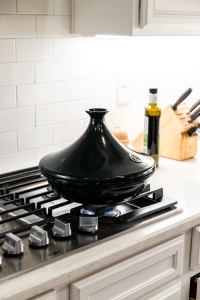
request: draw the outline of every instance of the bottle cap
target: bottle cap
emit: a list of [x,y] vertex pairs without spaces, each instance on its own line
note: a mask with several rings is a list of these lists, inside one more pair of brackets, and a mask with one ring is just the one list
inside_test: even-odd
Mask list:
[[149,93],[153,94],[157,94],[157,88],[149,88]]

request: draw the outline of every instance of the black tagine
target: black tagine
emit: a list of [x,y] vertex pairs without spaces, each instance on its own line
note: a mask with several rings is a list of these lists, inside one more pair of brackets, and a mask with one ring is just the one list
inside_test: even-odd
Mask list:
[[132,150],[120,143],[110,132],[106,125],[104,117],[108,112],[106,109],[96,108],[85,111],[90,115],[90,122],[88,127],[81,137],[68,147],[63,150],[49,154],[42,158],[39,164],[40,170],[47,178],[53,189],[62,197],[71,201],[80,203],[93,205],[113,204],[140,193],[146,185],[148,178],[155,172],[155,162],[151,157],[143,153],[139,153]]

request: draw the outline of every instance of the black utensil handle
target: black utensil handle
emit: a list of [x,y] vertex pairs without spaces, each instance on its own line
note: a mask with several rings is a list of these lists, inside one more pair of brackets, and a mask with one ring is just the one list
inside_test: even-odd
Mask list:
[[200,99],[190,108],[189,112],[191,113],[200,103]]
[[193,136],[197,134],[196,132],[199,127],[200,129],[200,124],[196,125],[198,126],[195,126],[188,131],[189,136]]
[[192,114],[191,115],[191,121],[193,121],[197,119],[200,115],[200,108],[197,110]]
[[178,105],[182,102],[189,96],[192,91],[192,89],[190,88],[186,90],[174,104],[172,105],[171,106],[173,110],[176,110]]

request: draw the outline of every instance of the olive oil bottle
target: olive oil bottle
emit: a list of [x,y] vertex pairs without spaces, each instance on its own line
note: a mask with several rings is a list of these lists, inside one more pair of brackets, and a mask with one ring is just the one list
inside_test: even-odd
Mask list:
[[154,159],[158,168],[159,160],[159,132],[160,122],[161,110],[157,105],[157,90],[156,88],[152,88],[150,89],[149,90],[149,103],[148,107],[145,107],[144,126],[144,134],[143,149],[144,153],[148,154],[149,155]]

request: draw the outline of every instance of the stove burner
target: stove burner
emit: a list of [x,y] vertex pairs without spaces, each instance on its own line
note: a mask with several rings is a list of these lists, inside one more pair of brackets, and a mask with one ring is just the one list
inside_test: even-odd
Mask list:
[[104,215],[107,216],[111,217],[115,217],[120,215],[120,211],[116,208],[118,207],[113,207],[115,208],[107,209],[105,210]]
[[53,193],[49,193],[43,196],[43,198],[48,199],[53,198],[57,196],[58,196],[56,192],[51,192]]
[[[120,211],[116,208],[118,207],[113,207],[111,208],[105,208],[102,213],[103,216],[115,217],[120,215]],[[90,208],[92,207],[88,208],[84,207],[80,209],[80,213],[86,215],[94,216],[96,213],[96,209],[94,208]]]
[[85,208],[81,208],[80,213],[86,215],[95,215],[95,209],[90,209],[92,208],[89,209]]

